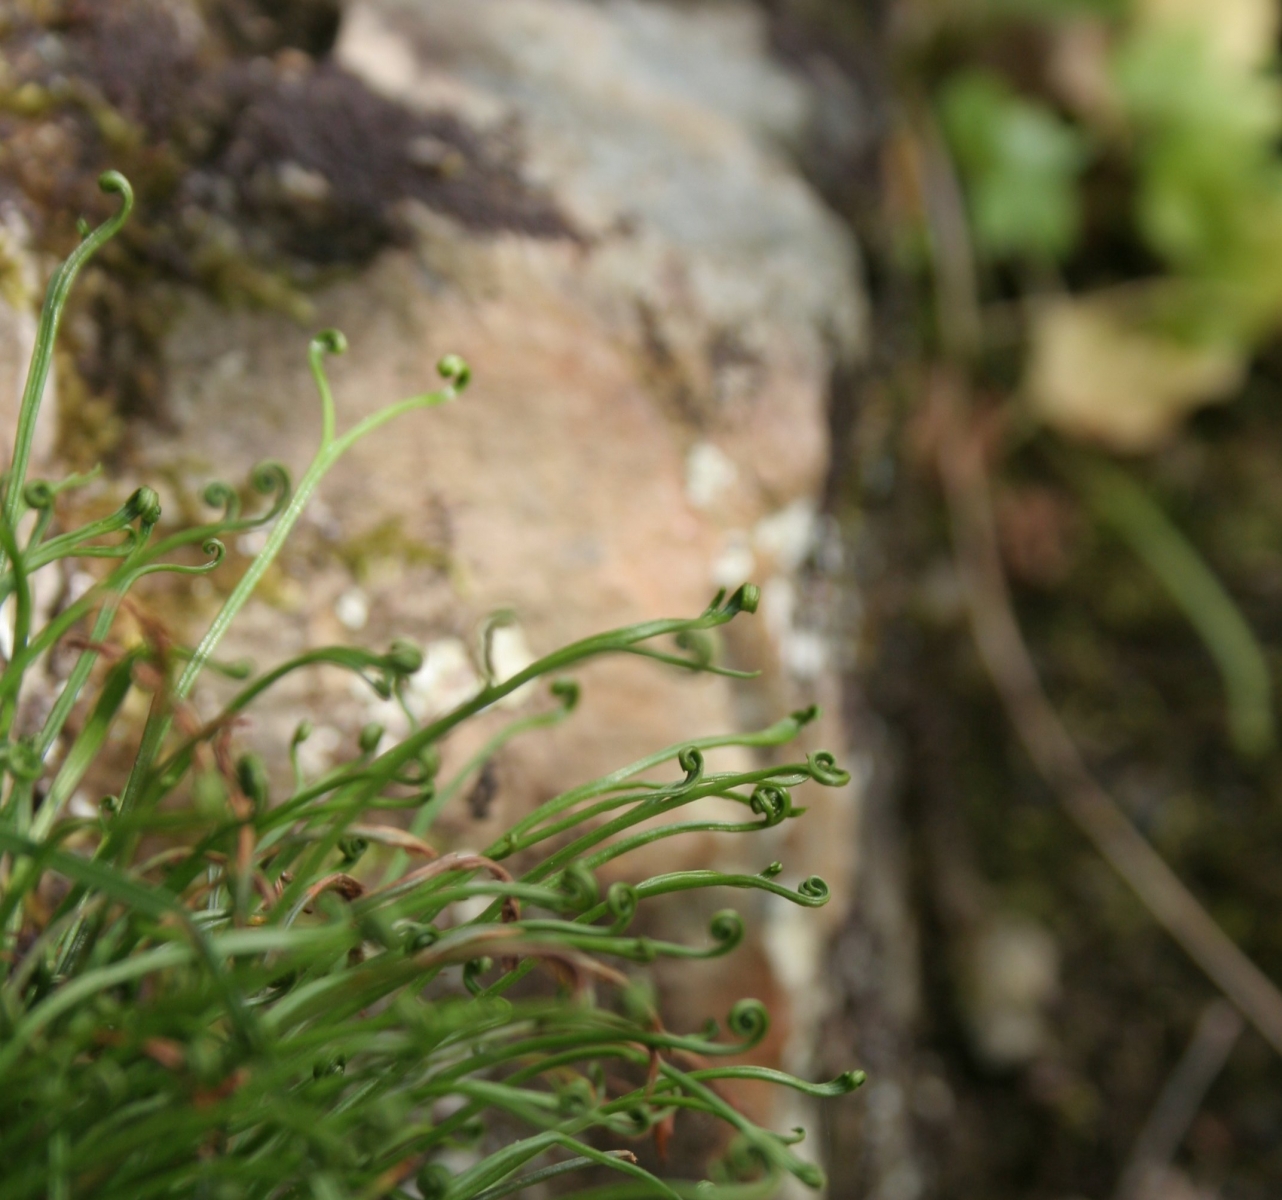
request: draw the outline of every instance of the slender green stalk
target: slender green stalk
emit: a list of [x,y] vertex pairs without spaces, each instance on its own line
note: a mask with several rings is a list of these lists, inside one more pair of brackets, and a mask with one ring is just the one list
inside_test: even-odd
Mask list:
[[1272,678],[1259,642],[1233,600],[1196,550],[1137,481],[1118,468],[1099,462],[1078,472],[1094,512],[1124,540],[1153,573],[1198,634],[1219,669],[1226,693],[1229,731],[1235,748],[1246,757],[1258,757],[1271,747],[1275,738]]
[[82,242],[51,278],[38,325],[31,361],[21,402],[10,468],[6,476],[3,509],[4,522],[10,530],[16,530],[22,512],[24,491],[38,415],[47,383],[57,331],[72,286],[83,265],[125,225],[133,206],[133,192],[127,180],[117,172],[109,171],[100,177],[99,186],[104,192],[121,196],[121,206],[113,217],[83,238]]
[[[714,1088],[723,1081],[769,1082],[827,1099],[852,1090],[858,1075],[816,1085],[765,1066],[716,1065],[763,1047],[769,1016],[756,1000],[733,1005],[722,1033],[671,1033],[619,966],[730,955],[746,935],[739,913],[723,908],[691,943],[627,931],[642,905],[656,896],[711,888],[761,892],[809,908],[828,901],[827,885],[815,878],[784,887],[773,863],[756,876],[704,868],[600,887],[593,870],[657,839],[695,831],[747,837],[801,815],[794,789],[843,786],[849,778],[823,751],[791,763],[717,774],[705,770],[704,751],[721,746],[776,747],[791,741],[816,714],[803,710],[760,732],[685,741],[555,797],[505,831],[483,854],[454,852],[434,841],[436,819],[505,744],[570,718],[579,689],[564,673],[602,655],[641,654],[658,669],[743,675],[710,661],[698,636],[755,609],[757,592],[748,584],[692,618],[653,620],[587,637],[544,657],[379,751],[384,732],[363,733],[353,756],[309,780],[291,742],[292,783],[275,799],[267,765],[237,748],[237,722],[297,670],[347,670],[384,698],[401,697],[424,655],[403,641],[384,651],[318,647],[247,680],[218,717],[201,727],[176,717],[328,470],[358,440],[393,419],[452,400],[467,383],[467,367],[452,356],[440,364],[447,386],[378,411],[340,435],[323,358],[344,348],[341,334],[322,333],[309,348],[321,405],[321,445],[295,490],[278,464],[263,464],[251,478],[266,510],[244,517],[237,491],[219,482],[204,491],[216,519],[156,538],[159,499],[143,487],[112,515],[68,531],[58,528],[58,497],[89,479],[24,483],[57,320],[76,269],[125,219],[129,187],[112,175],[104,183],[126,198],[120,214],[84,242],[51,283],[0,514],[0,601],[14,597],[14,651],[0,674],[0,1104],[0,1200],[144,1200],[409,1197],[437,1200],[501,1200],[594,1166],[619,1177],[602,1195],[748,1200],[772,1194],[787,1175],[817,1187],[822,1176],[789,1149],[795,1139],[752,1124]],[[212,571],[228,535],[269,524],[268,538],[196,646],[108,645],[128,592],[153,575]],[[691,1112],[729,1124],[740,1141],[716,1171],[733,1183],[666,1181],[598,1140],[658,1136]],[[436,786],[442,743],[475,716],[534,680],[551,680],[555,707],[517,719],[491,736],[452,779]],[[31,599],[34,574],[77,557],[112,560],[100,581],[41,625]],[[76,630],[88,631],[62,689],[51,700],[34,665]],[[679,808],[714,795],[740,803],[744,819],[675,821]],[[506,999],[519,979],[537,969],[549,974],[544,998]],[[137,687],[153,691],[142,731],[131,726],[129,699]],[[86,816],[82,790],[124,783]],[[37,511],[28,536],[16,533],[26,505]],[[205,562],[180,561],[199,545]]]

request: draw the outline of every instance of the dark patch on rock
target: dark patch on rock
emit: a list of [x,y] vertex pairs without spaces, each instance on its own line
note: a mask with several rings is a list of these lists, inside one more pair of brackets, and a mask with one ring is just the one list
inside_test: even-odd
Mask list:
[[542,239],[576,236],[548,195],[522,182],[518,152],[507,135],[481,135],[450,112],[418,114],[372,92],[362,81],[326,59],[338,33],[340,10],[336,0],[53,0],[45,6],[0,14],[0,190],[22,208],[40,249],[63,255],[74,245],[76,218],[102,219],[111,206],[95,188],[101,170],[117,168],[129,176],[137,195],[136,213],[123,235],[103,252],[75,302],[91,321],[67,322],[74,367],[96,401],[107,399],[117,411],[158,415],[164,386],[160,349],[175,282],[202,287],[226,302],[265,305],[307,316],[306,290],[408,238],[405,202],[421,202],[480,235],[508,231]]
[[489,761],[484,766],[467,798],[467,807],[470,814],[475,820],[482,820],[488,817],[499,788],[497,769],[493,761]]
[[362,261],[401,236],[400,202],[414,198],[477,232],[515,231],[533,237],[568,237],[570,229],[548,200],[522,185],[515,162],[504,153],[492,153],[483,140],[451,114],[417,115],[374,93],[352,75],[330,64],[290,72],[274,71],[269,79],[252,68],[226,90],[243,98],[228,126],[225,148],[206,170],[234,187],[237,213],[244,224],[268,234],[272,245],[313,262]]
[[285,49],[297,49],[315,57],[325,56],[333,49],[341,23],[342,7],[339,0],[223,0],[213,8],[212,19],[241,54],[273,54]]
[[174,13],[163,8],[135,3],[104,4],[79,3],[69,10],[66,28],[64,65],[70,86],[94,89],[128,121],[141,126],[149,140],[166,138],[176,114],[183,108],[193,82],[199,79],[206,67],[198,58],[194,36],[184,33]]

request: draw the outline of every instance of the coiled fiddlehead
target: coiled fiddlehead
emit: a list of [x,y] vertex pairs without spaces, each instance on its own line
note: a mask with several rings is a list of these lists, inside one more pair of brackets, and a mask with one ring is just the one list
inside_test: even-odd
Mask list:
[[655,1118],[650,1109],[640,1101],[606,1114],[605,1128],[621,1137],[635,1139],[643,1136],[651,1130],[655,1123]]
[[325,356],[340,356],[348,352],[348,342],[342,331],[335,328],[327,328],[315,333],[309,344],[309,357],[314,367],[319,364]]
[[558,1087],[556,1092],[558,1112],[565,1117],[579,1117],[589,1112],[597,1106],[598,1100],[596,1092],[589,1080],[581,1076],[577,1076],[568,1082]]
[[549,692],[561,705],[563,712],[568,715],[576,709],[581,698],[581,688],[576,680],[565,678],[553,680],[549,688]]
[[465,961],[462,971],[462,982],[467,991],[474,996],[479,996],[484,989],[480,977],[493,969],[494,964],[493,959],[486,956]]
[[756,1139],[741,1135],[732,1140],[726,1149],[719,1163],[720,1171],[724,1178],[735,1181],[747,1181],[770,1170],[771,1161]]
[[597,904],[600,894],[597,880],[588,867],[580,861],[576,861],[564,870],[560,878],[559,887],[571,909],[578,911],[585,911]]
[[435,925],[414,923],[406,923],[401,932],[405,951],[409,954],[416,954],[428,949],[436,944],[441,939],[441,932]]
[[678,765],[685,773],[684,786],[689,786],[699,781],[703,775],[705,764],[703,753],[696,747],[690,746],[681,750],[678,756]]
[[271,498],[271,502],[266,511],[258,517],[249,519],[248,525],[255,526],[266,523],[276,518],[283,510],[288,503],[292,492],[292,480],[286,467],[276,460],[264,460],[255,465],[250,475],[250,483],[254,490],[263,496]]
[[821,715],[821,711],[818,705],[813,704],[802,709],[796,710],[790,715],[792,721],[794,721],[799,729],[809,724],[815,720]]
[[121,511],[126,522],[131,523],[137,519],[144,527],[151,527],[157,524],[162,514],[160,499],[158,495],[153,489],[144,486],[135,490],[126,502]]
[[468,386],[471,378],[471,368],[462,357],[456,354],[449,354],[444,356],[438,361],[437,368],[438,373],[451,387],[460,392]]
[[253,529],[268,523],[278,516],[288,502],[292,489],[291,479],[286,467],[274,460],[263,460],[254,466],[249,477],[250,488],[261,496],[270,497],[271,501],[266,510],[254,517],[242,518],[240,493],[234,488],[222,480],[211,481],[206,487],[201,497],[209,507],[222,507],[222,512],[215,525],[219,532],[228,533]]
[[768,1011],[762,1001],[751,998],[746,998],[738,1001],[733,1005],[727,1018],[727,1027],[732,1034],[741,1041],[740,1050],[745,1051],[751,1049],[760,1044],[769,1030],[770,1020]]
[[[672,1063],[731,1057],[764,1038],[768,1021],[759,1001],[734,1006],[727,1037],[670,1034],[651,1005],[633,1012],[621,998],[629,978],[604,959],[712,958],[742,942],[745,925],[733,910],[717,911],[698,946],[625,935],[643,898],[696,887],[745,887],[814,907],[828,898],[827,886],[812,877],[794,892],[774,882],[775,864],[758,876],[699,870],[601,890],[593,871],[658,831],[751,833],[797,815],[791,790],[808,780],[834,787],[847,777],[823,751],[790,766],[714,775],[704,761],[705,749],[781,746],[817,714],[806,709],[755,733],[682,743],[554,799],[494,844],[519,862],[520,880],[485,855],[440,852],[426,840],[434,813],[511,738],[559,721],[577,705],[578,685],[559,676],[599,654],[638,653],[682,669],[744,675],[715,664],[717,626],[757,607],[758,590],[747,584],[694,618],[651,621],[595,635],[540,659],[427,723],[403,704],[405,682],[424,665],[418,647],[395,641],[384,653],[335,647],[311,652],[260,675],[202,725],[186,699],[232,621],[269,567],[327,469],[358,439],[399,414],[449,401],[469,382],[467,363],[451,355],[438,365],[445,389],[412,397],[339,432],[324,360],[347,349],[341,333],[322,331],[308,348],[323,413],[321,445],[294,492],[280,464],[259,464],[249,484],[268,501],[265,515],[247,489],[211,482],[203,498],[215,511],[209,523],[152,540],[161,513],[156,493],[140,489],[111,517],[47,541],[59,485],[23,481],[23,457],[5,481],[0,596],[17,591],[14,650],[0,683],[0,764],[11,777],[0,799],[0,844],[9,866],[0,908],[0,1124],[15,1145],[46,1116],[55,1138],[22,1164],[32,1193],[62,1194],[91,1146],[103,1180],[114,1180],[132,1151],[68,1114],[66,1097],[102,1093],[113,1110],[128,1108],[176,1194],[196,1193],[208,1180],[205,1159],[190,1151],[231,1122],[245,1136],[216,1142],[230,1172],[246,1169],[264,1195],[309,1187],[319,1194],[373,1195],[419,1167],[420,1193],[436,1200],[495,1200],[587,1164],[624,1170],[652,1196],[680,1197],[621,1152],[601,1153],[579,1137],[601,1128],[665,1138],[678,1109],[697,1109],[742,1132],[744,1170],[815,1181],[815,1172],[787,1155],[788,1138],[765,1134],[703,1084],[733,1073],[681,1073]],[[100,703],[83,703],[95,662],[112,647],[112,620],[129,586],[151,572],[208,572],[223,558],[222,536],[266,524],[264,535],[234,542],[250,561],[198,646],[155,653],[151,665],[182,675],[157,689],[126,787],[100,822],[60,817],[110,737],[147,656],[143,647],[112,663]],[[239,713],[296,668],[337,665],[401,706],[410,734],[369,722],[335,765],[304,780],[298,753],[307,725],[292,738],[293,793],[273,805],[261,762],[236,755]],[[555,677],[554,701],[501,728],[431,800],[443,742],[452,729],[535,679]],[[23,672],[87,618],[81,657],[40,733],[12,739]],[[32,570],[70,556],[123,559],[29,638]],[[501,1000],[504,983],[540,962],[577,990],[575,1000]],[[92,1055],[65,1054],[66,1085],[13,1100],[66,1027]],[[708,796],[748,805],[756,818],[671,823],[668,814]],[[42,929],[23,909],[48,870],[73,886]],[[497,1148],[481,1140],[486,1109],[504,1111],[539,1132]],[[610,1101],[603,1063],[647,1073],[645,1087]],[[301,1150],[262,1119],[279,1096],[294,1104]],[[478,1157],[453,1176],[436,1156],[471,1139]],[[414,831],[372,823],[381,809],[416,807]],[[195,567],[166,562],[168,551],[203,545],[211,561]],[[522,1175],[522,1165],[547,1151],[577,1156]],[[139,1046],[153,1046],[164,1070],[135,1071]],[[191,1144],[170,1148],[165,1136],[179,1122],[193,1130]],[[30,508],[38,515],[22,548],[14,518]],[[119,987],[89,989],[82,973],[106,971]],[[88,843],[70,855],[51,848],[71,833]],[[191,1105],[192,1078],[219,1101]],[[87,715],[57,747],[73,707]],[[645,648],[672,637],[685,657]],[[48,761],[53,780],[42,798],[35,788]],[[96,1042],[105,1014],[117,1038]],[[188,937],[155,936],[176,920]],[[155,833],[166,849],[136,854]],[[587,981],[609,981],[600,1004]],[[445,935],[427,922],[452,912]],[[383,884],[363,877],[389,865]],[[175,1042],[186,1057],[169,1069]],[[466,997],[452,984],[459,964]]]
[[826,903],[830,897],[830,889],[826,881],[816,875],[811,875],[798,886],[798,891],[800,895],[819,904]]
[[766,782],[758,785],[754,790],[749,801],[749,805],[752,811],[764,817],[763,825],[767,827],[776,826],[793,815],[791,795],[787,788],[777,784]]
[[369,842],[367,838],[357,835],[349,835],[339,839],[337,848],[342,858],[342,864],[345,869],[352,867],[363,857],[369,846]]
[[222,512],[217,524],[223,528],[231,526],[239,519],[241,503],[239,493],[225,481],[215,480],[207,484],[202,495],[203,502],[210,507],[221,507]]
[[[69,557],[122,557],[131,554],[150,534],[161,515],[159,496],[150,488],[144,487],[136,490],[121,507],[108,516],[43,542],[24,555],[23,567],[29,574],[57,559]],[[110,546],[89,545],[95,539],[123,531],[126,535],[123,543]],[[5,576],[6,592],[12,585],[12,576]],[[136,521],[139,526],[137,531],[130,528]]]
[[624,932],[636,914],[639,902],[638,894],[635,887],[622,881],[616,881],[608,888],[605,903],[609,913],[615,920],[610,930],[612,934],[620,934]]
[[56,483],[40,479],[29,481],[23,490],[23,500],[26,505],[40,514],[42,520],[39,533],[31,538],[29,545],[33,547],[39,544],[43,536],[43,531],[59,496],[64,492],[81,487],[98,477],[103,472],[100,464],[88,471],[70,475]]
[[50,482],[43,480],[34,480],[27,483],[23,493],[24,500],[28,507],[37,510],[46,510],[52,508],[59,492]]
[[718,591],[707,611],[707,615],[728,619],[742,612],[755,613],[760,602],[760,589],[754,584],[744,583],[727,598],[725,589]]
[[382,660],[388,672],[396,678],[403,678],[414,674],[421,670],[424,663],[424,654],[418,646],[405,639],[395,639]]
[[850,782],[851,776],[848,771],[838,766],[834,755],[827,751],[821,750],[808,755],[807,767],[812,779],[823,786],[840,787]]
[[715,943],[714,948],[706,955],[710,957],[718,957],[729,953],[741,943],[745,930],[744,923],[739,913],[732,909],[724,909],[714,915],[709,926],[709,931]]

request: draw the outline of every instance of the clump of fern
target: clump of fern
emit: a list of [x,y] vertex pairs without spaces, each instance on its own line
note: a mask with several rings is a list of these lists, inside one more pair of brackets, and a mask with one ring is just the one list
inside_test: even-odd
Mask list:
[[[312,778],[297,765],[289,793],[271,797],[263,762],[234,748],[236,719],[295,670],[350,671],[384,698],[400,698],[423,655],[404,642],[381,654],[345,647],[317,649],[240,682],[240,690],[211,721],[196,718],[188,697],[328,467],[359,437],[396,416],[451,400],[468,382],[462,361],[442,360],[443,389],[407,399],[339,434],[323,360],[343,347],[339,334],[320,334],[309,350],[323,413],[322,447],[296,487],[275,463],[253,473],[265,511],[245,516],[235,489],[214,483],[204,495],[218,515],[201,526],[159,537],[159,499],[142,487],[114,514],[64,532],[58,497],[84,480],[28,481],[32,437],[60,314],[78,268],[125,222],[132,198],[126,180],[110,172],[101,183],[122,200],[117,215],[90,233],[50,282],[0,507],[0,589],[12,631],[0,696],[0,1198],[430,1197],[491,1200],[585,1167],[609,1167],[620,1180],[596,1195],[687,1197],[697,1185],[654,1178],[620,1142],[666,1131],[682,1109],[715,1115],[735,1132],[709,1195],[770,1195],[785,1174],[817,1187],[822,1177],[779,1136],[755,1126],[726,1099],[719,1081],[749,1077],[828,1096],[856,1087],[856,1073],[816,1086],[768,1069],[720,1063],[761,1040],[768,1016],[755,1000],[734,1006],[725,1032],[671,1033],[620,967],[661,957],[708,958],[733,950],[744,929],[734,910],[717,913],[703,946],[672,944],[628,932],[638,907],[653,896],[712,887],[762,890],[809,907],[825,903],[828,888],[816,877],[791,890],[777,882],[778,863],[753,876],[697,869],[599,888],[596,871],[644,844],[693,831],[750,834],[796,816],[791,790],[806,782],[838,786],[848,779],[827,754],[735,774],[709,771],[703,752],[719,747],[784,745],[814,713],[801,711],[754,735],[708,738],[673,746],[542,804],[481,853],[440,853],[432,844],[432,821],[477,766],[512,734],[568,715],[579,693],[562,673],[590,658],[624,651],[692,670],[714,670],[700,635],[756,607],[749,584],[692,619],[654,621],[597,635],[557,651],[428,723],[386,747],[383,730],[367,729],[353,758]],[[129,590],[153,573],[208,573],[222,557],[222,538],[258,527],[267,541],[194,649],[155,636],[127,649],[111,638]],[[508,726],[456,780],[438,780],[438,746],[456,727],[528,683],[549,679],[549,707]],[[150,708],[128,771],[94,816],[71,802],[87,778],[100,778],[129,694],[150,691]],[[97,559],[98,581],[36,628],[33,577],[61,562]],[[673,820],[680,808],[713,795],[742,805],[743,820]],[[44,668],[56,646],[79,654],[50,702]],[[516,984],[541,968],[544,989]]]

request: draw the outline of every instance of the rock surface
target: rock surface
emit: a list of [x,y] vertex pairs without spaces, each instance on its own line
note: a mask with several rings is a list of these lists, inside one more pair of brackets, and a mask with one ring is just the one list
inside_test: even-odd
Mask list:
[[[350,7],[336,50],[339,61],[398,102],[455,110],[477,125],[515,123],[528,173],[551,192],[577,236],[536,240],[509,233],[479,237],[422,205],[410,214],[416,245],[386,253],[358,277],[315,295],[317,322],[345,329],[352,351],[332,367],[342,418],[352,422],[390,400],[430,387],[439,354],[458,351],[474,365],[475,384],[455,408],[413,418],[366,441],[329,477],[312,527],[318,545],[293,551],[278,601],[297,610],[299,639],[417,635],[449,658],[486,612],[511,607],[533,653],[599,628],[703,607],[715,587],[753,577],[766,586],[757,626],[733,631],[730,652],[740,663],[771,667],[760,687],[678,679],[642,663],[590,670],[584,713],[563,732],[523,752],[492,813],[494,821],[583,773],[605,770],[658,744],[776,712],[824,684],[824,647],[797,625],[796,570],[823,540],[813,505],[826,465],[825,395],[829,373],[861,350],[854,247],[787,163],[786,145],[806,121],[806,91],[766,58],[761,25],[748,6],[679,7],[628,3],[402,4],[389,0]],[[300,329],[285,317],[227,313],[191,294],[168,340],[169,429],[140,439],[140,475],[168,469],[236,475],[265,454],[302,466],[319,429]],[[340,554],[318,568],[325,542]]]
[[[759,11],[745,3],[678,5],[610,0],[356,0],[347,7],[333,57],[382,97],[419,114],[449,113],[490,139],[515,143],[525,176],[566,218],[561,237],[479,231],[411,196],[397,215],[411,237],[344,280],[314,291],[315,325],[342,328],[352,349],[331,368],[343,424],[433,385],[439,355],[461,353],[474,367],[473,386],[455,406],[411,417],[363,441],[332,473],[260,602],[248,610],[224,651],[268,662],[302,646],[349,638],[380,646],[402,634],[429,648],[414,694],[423,711],[444,707],[476,683],[472,657],[478,624],[497,607],[515,614],[504,652],[514,661],[606,627],[702,610],[717,587],[751,578],[765,587],[761,614],[731,626],[723,648],[732,665],[765,669],[753,685],[684,677],[641,661],[611,661],[583,671],[584,700],[573,721],[504,750],[486,804],[451,815],[448,833],[459,844],[480,845],[509,817],[571,784],[688,737],[767,723],[802,702],[826,701],[831,715],[811,741],[840,751],[833,662],[811,586],[831,542],[815,506],[827,464],[826,396],[830,377],[860,358],[863,332],[856,249],[789,161],[812,115],[807,87],[770,59]],[[211,476],[240,480],[257,459],[275,456],[300,472],[318,439],[319,415],[305,354],[307,331],[289,316],[225,309],[194,289],[178,290],[162,350],[168,392],[165,422],[135,430],[129,474],[193,488]],[[755,915],[766,935],[740,954],[751,977],[683,971],[670,988],[698,996],[691,1013],[755,992],[776,1008],[776,1054],[799,1066],[818,1001],[825,932],[838,917],[852,858],[853,796],[826,790],[786,833],[717,849],[756,870],[778,856],[793,880],[818,872],[831,882],[837,903],[800,923],[768,906]],[[307,750],[319,762],[386,710],[318,675],[283,691],[246,736],[279,748],[302,716],[326,713]],[[419,134],[405,152],[433,171],[464,170],[446,145]],[[321,200],[335,182],[299,162],[276,181]],[[696,840],[663,843],[663,865],[705,863],[711,847]]]

